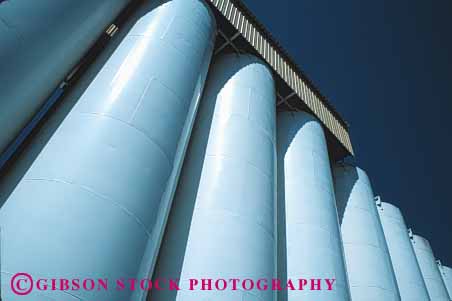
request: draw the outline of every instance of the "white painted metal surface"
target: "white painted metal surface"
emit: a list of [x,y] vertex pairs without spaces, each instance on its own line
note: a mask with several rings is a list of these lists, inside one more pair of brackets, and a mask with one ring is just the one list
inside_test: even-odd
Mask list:
[[216,279],[249,278],[255,280],[262,278],[270,279],[274,277],[274,248],[275,244],[274,229],[275,181],[275,100],[276,96],[272,74],[268,67],[254,56],[230,54],[217,59],[210,71],[205,93],[203,97],[184,166],[159,257],[154,278],[180,278],[182,291],[152,291],[150,301],[192,301],[207,300],[230,301],[269,301],[274,299],[272,290],[260,291],[256,289],[246,292],[240,285],[236,291],[229,288],[223,291],[200,291],[201,282],[195,291],[188,291],[188,278],[211,278]]
[[114,19],[131,0],[41,0],[37,1],[21,0],[12,0],[0,2],[0,129],[0,154],[31,118],[59,84]]
[[308,290],[300,291],[282,291],[277,298],[281,301],[286,300],[290,301],[301,300],[331,301],[350,300],[347,278],[335,200],[333,183],[324,132],[319,122],[309,114],[302,112],[283,112],[278,114],[278,253],[278,276],[282,279],[313,278],[332,278],[336,279],[333,291],[312,291]]
[[337,164],[333,170],[336,197],[345,255],[352,299],[356,300],[399,301],[400,297],[390,257],[387,245],[374,199],[374,194],[367,174],[361,168],[346,164]]
[[449,299],[452,300],[452,268],[442,265],[442,264],[438,259],[437,263],[444,283],[446,287],[447,291],[449,295]]
[[[198,0],[174,0],[158,6],[152,1],[146,3],[138,13],[142,16],[127,35],[49,141],[9,198],[1,211],[1,223],[4,246],[2,273],[4,284],[13,273],[25,271],[36,277],[69,278],[108,278],[114,285],[115,279],[148,277],[152,270],[194,117],[210,61],[215,33],[215,22],[206,4]],[[28,296],[33,300],[40,298],[63,300],[139,300],[143,297],[140,290],[117,290],[113,288],[101,291],[53,292]],[[17,296],[7,295],[6,300],[16,300]]]
[[412,235],[411,240],[424,280],[431,300],[434,301],[450,301],[445,285],[443,281],[435,260],[432,249],[429,242],[424,238],[418,235]]
[[408,300],[417,301],[428,301],[430,300],[424,280],[413,248],[403,216],[399,209],[393,205],[377,199],[377,208],[383,228],[392,262],[402,301]]

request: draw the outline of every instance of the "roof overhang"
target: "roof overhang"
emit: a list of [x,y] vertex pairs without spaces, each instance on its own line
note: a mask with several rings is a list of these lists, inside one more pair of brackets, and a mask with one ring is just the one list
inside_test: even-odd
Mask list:
[[262,58],[273,69],[278,96],[277,102],[278,110],[303,111],[308,111],[317,117],[325,128],[329,151],[333,160],[337,161],[354,154],[348,130],[348,125],[334,108],[300,69],[297,65],[244,4],[241,0],[205,0],[213,9],[217,19],[218,33],[215,52],[230,51],[252,53]]

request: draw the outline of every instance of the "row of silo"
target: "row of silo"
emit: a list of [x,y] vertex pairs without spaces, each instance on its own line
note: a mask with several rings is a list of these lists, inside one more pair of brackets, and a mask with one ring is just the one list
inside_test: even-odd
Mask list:
[[[364,171],[352,165],[336,164],[332,168],[322,124],[306,112],[275,112],[276,92],[271,70],[258,57],[242,54],[220,55],[210,65],[216,29],[215,20],[203,0],[175,0],[170,1],[145,1],[132,18],[130,28],[76,103],[49,139],[8,198],[0,213],[2,233],[2,283],[7,285],[13,273],[25,271],[36,277],[55,278],[129,278],[180,279],[181,291],[155,290],[147,298],[153,301],[223,300],[272,301],[317,300],[321,301],[402,300],[448,300],[445,283],[451,280],[450,269],[436,264],[429,243],[415,236],[410,240],[401,212],[392,205],[379,201],[375,203],[370,181]],[[230,279],[280,279],[283,283],[289,279],[308,278],[334,280],[333,290],[327,290],[327,283],[318,283],[320,290],[249,290],[245,288],[206,291],[188,290],[188,280],[193,278]],[[42,292],[19,298],[2,286],[3,297],[9,301],[45,298],[52,300],[144,300],[147,294],[140,290],[110,290],[66,292]],[[112,6],[119,10],[128,1],[112,1]],[[57,67],[62,70],[72,65],[67,62]]]
[[[153,268],[193,123],[207,74],[213,49],[216,30],[215,20],[208,6],[202,1],[175,0],[171,1],[145,1],[135,14],[133,24],[128,32],[48,141],[7,200],[0,212],[2,235],[2,292],[6,300],[27,300],[11,292],[8,284],[12,274],[25,271],[35,277],[72,279],[101,278],[113,279],[146,278]],[[80,290],[74,292],[58,291],[34,292],[27,296],[31,300],[45,299],[68,300],[143,300],[145,291],[125,289],[121,290],[110,289],[92,292]],[[105,1],[109,5],[119,8],[119,1]]]
[[335,186],[344,250],[349,276],[352,299],[357,300],[400,300],[398,289],[383,231],[374,200],[374,196],[369,179],[364,171],[359,168],[348,165],[338,165],[334,167]]
[[374,197],[370,181],[365,172],[358,167],[347,164],[336,164],[334,171],[337,204],[350,287],[352,300],[370,300],[449,301],[450,297],[446,289],[447,281],[447,267],[437,267],[433,253],[428,241],[418,235],[414,235],[407,228],[400,210],[393,205],[382,201],[380,197]]
[[377,204],[378,212],[384,232],[398,286],[402,300],[430,300],[424,280],[413,248],[403,216],[398,208],[386,202],[381,202],[380,198],[377,198]]
[[437,260],[438,267],[440,271],[442,278],[443,281],[446,286],[449,296],[452,300],[452,268],[445,266],[443,266],[440,260]]
[[309,114],[287,112],[278,114],[278,248],[278,279],[295,279],[301,277],[312,278],[335,279],[335,291],[281,291],[278,300],[328,300],[335,301],[350,300],[350,296],[348,284],[336,207],[333,181],[324,132],[319,122]]
[[411,240],[419,265],[429,296],[432,301],[450,301],[451,299],[447,291],[447,289],[436,261],[431,247],[428,241],[424,238],[418,235],[411,235]]
[[216,279],[270,279],[275,277],[275,226],[274,221],[275,207],[276,126],[275,99],[276,95],[271,70],[255,57],[230,55],[216,60],[212,67],[193,133],[162,246],[154,278],[180,278],[182,291],[155,291],[151,293],[150,300],[252,300],[273,301],[273,291],[248,291],[239,286],[237,290],[211,291],[189,291],[188,280],[205,278]]

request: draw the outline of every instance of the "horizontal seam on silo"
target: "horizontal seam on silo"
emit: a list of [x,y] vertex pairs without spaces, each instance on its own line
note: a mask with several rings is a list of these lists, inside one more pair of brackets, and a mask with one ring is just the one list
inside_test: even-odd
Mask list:
[[[82,298],[76,295],[75,295],[63,290],[60,290],[58,291],[64,294],[66,294],[78,300],[85,301],[87,301],[87,299]],[[44,293],[46,294],[41,294],[43,295],[47,298],[50,298],[56,301],[60,301],[57,299],[53,299],[55,298],[50,297],[48,293]]]
[[424,283],[420,281],[420,282],[407,281],[406,283],[416,286],[424,287]]
[[[257,130],[261,132],[271,141],[273,145],[276,143],[276,138],[273,134],[268,131],[263,127],[258,125],[259,124],[248,117],[246,117],[241,114],[235,113],[234,113],[226,115],[229,117],[234,116],[239,117],[251,123]],[[225,116],[224,114],[218,113],[214,113],[213,116],[221,118]]]
[[[75,295],[63,290],[60,290],[60,292],[61,292],[77,299],[82,301],[86,301],[87,299],[82,298],[76,295]],[[47,298],[49,297],[48,294],[44,294],[46,297]],[[55,300],[57,300],[56,298]]]
[[371,285],[367,285],[363,284],[365,285],[349,285],[352,287],[367,287],[376,288],[386,291],[393,293],[396,293],[393,290],[381,287],[382,286]]
[[206,154],[206,157],[220,157],[242,161],[248,164],[257,170],[265,176],[270,180],[274,178],[273,177],[269,172],[268,174],[262,170],[257,166],[249,161],[240,157],[236,157],[228,155],[221,154],[217,154],[213,155]]
[[[224,209],[214,209],[200,206],[196,208],[196,210],[201,211],[211,211],[224,213],[228,214],[228,215],[239,219],[243,219],[247,221],[249,224],[249,220],[248,218],[244,218],[243,215],[236,214],[230,210]],[[273,232],[268,231],[265,226],[258,222],[252,222],[250,223],[258,226],[263,229],[266,234],[271,237],[272,240],[274,240],[274,237]]]
[[404,256],[405,252],[409,252],[411,253],[412,248],[409,244],[408,246],[400,246],[398,250],[393,250],[392,254],[397,255]]
[[116,121],[124,124],[134,129],[138,132],[142,134],[149,142],[158,148],[160,152],[164,155],[170,168],[172,168],[172,163],[171,165],[172,160],[170,160],[168,156],[161,145],[160,145],[152,138],[147,135],[147,133],[133,125],[125,121],[106,114],[98,113],[94,113],[80,112],[77,114],[84,115],[91,115],[98,116]]
[[428,280],[432,280],[437,281],[441,279],[439,278],[434,276],[430,276],[426,275],[423,277]]
[[134,213],[130,211],[126,208],[112,199],[108,197],[94,191],[90,188],[87,186],[63,180],[55,179],[33,178],[27,178],[23,180],[32,182],[35,181],[50,182],[54,182],[67,185],[72,185],[77,187],[92,194],[100,199],[102,199],[108,201],[112,204],[117,207],[135,220],[135,221],[143,230],[148,237],[149,238],[151,237],[151,233],[149,233],[144,224]]
[[368,246],[381,250],[383,249],[379,246],[367,243],[361,243],[363,242],[357,243],[353,243],[345,242],[344,240],[343,244],[346,245],[361,245]]
[[364,211],[370,213],[372,212],[371,209],[368,209],[360,207],[359,206],[350,204],[349,206],[346,206],[346,208],[354,209]]
[[386,218],[397,221],[400,225],[402,221],[402,220],[398,218],[394,217],[390,215],[385,215],[384,213],[380,214],[382,215]]
[[[263,207],[269,211],[267,212],[273,212],[274,208],[270,206],[268,206],[264,204],[262,204],[262,208]],[[207,210],[211,210],[211,208],[200,205],[199,207],[199,205],[195,207],[198,209]],[[199,196],[195,199],[204,200],[206,200],[206,198],[201,196]],[[231,212],[233,212],[232,210],[224,209],[215,209],[218,210],[223,210]]]
[[[328,229],[325,227],[314,223],[304,222],[289,222],[291,223],[286,223],[286,225],[314,225],[314,228],[318,228],[323,231],[328,233],[329,234],[335,232],[334,229]],[[287,222],[287,218],[286,216],[286,220]]]

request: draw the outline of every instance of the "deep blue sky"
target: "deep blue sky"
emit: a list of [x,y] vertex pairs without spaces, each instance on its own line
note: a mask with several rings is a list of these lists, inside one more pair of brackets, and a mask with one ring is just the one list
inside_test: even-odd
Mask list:
[[451,143],[452,83],[452,2],[448,0],[390,0],[370,1],[352,0],[348,1],[326,0],[280,0],[276,1],[244,0],[247,5],[275,36],[351,125],[351,135],[356,154],[356,162],[370,175],[375,193],[381,195],[384,201],[391,202],[402,209],[407,223],[415,232],[429,239],[435,254],[446,265],[452,266],[452,180]]

